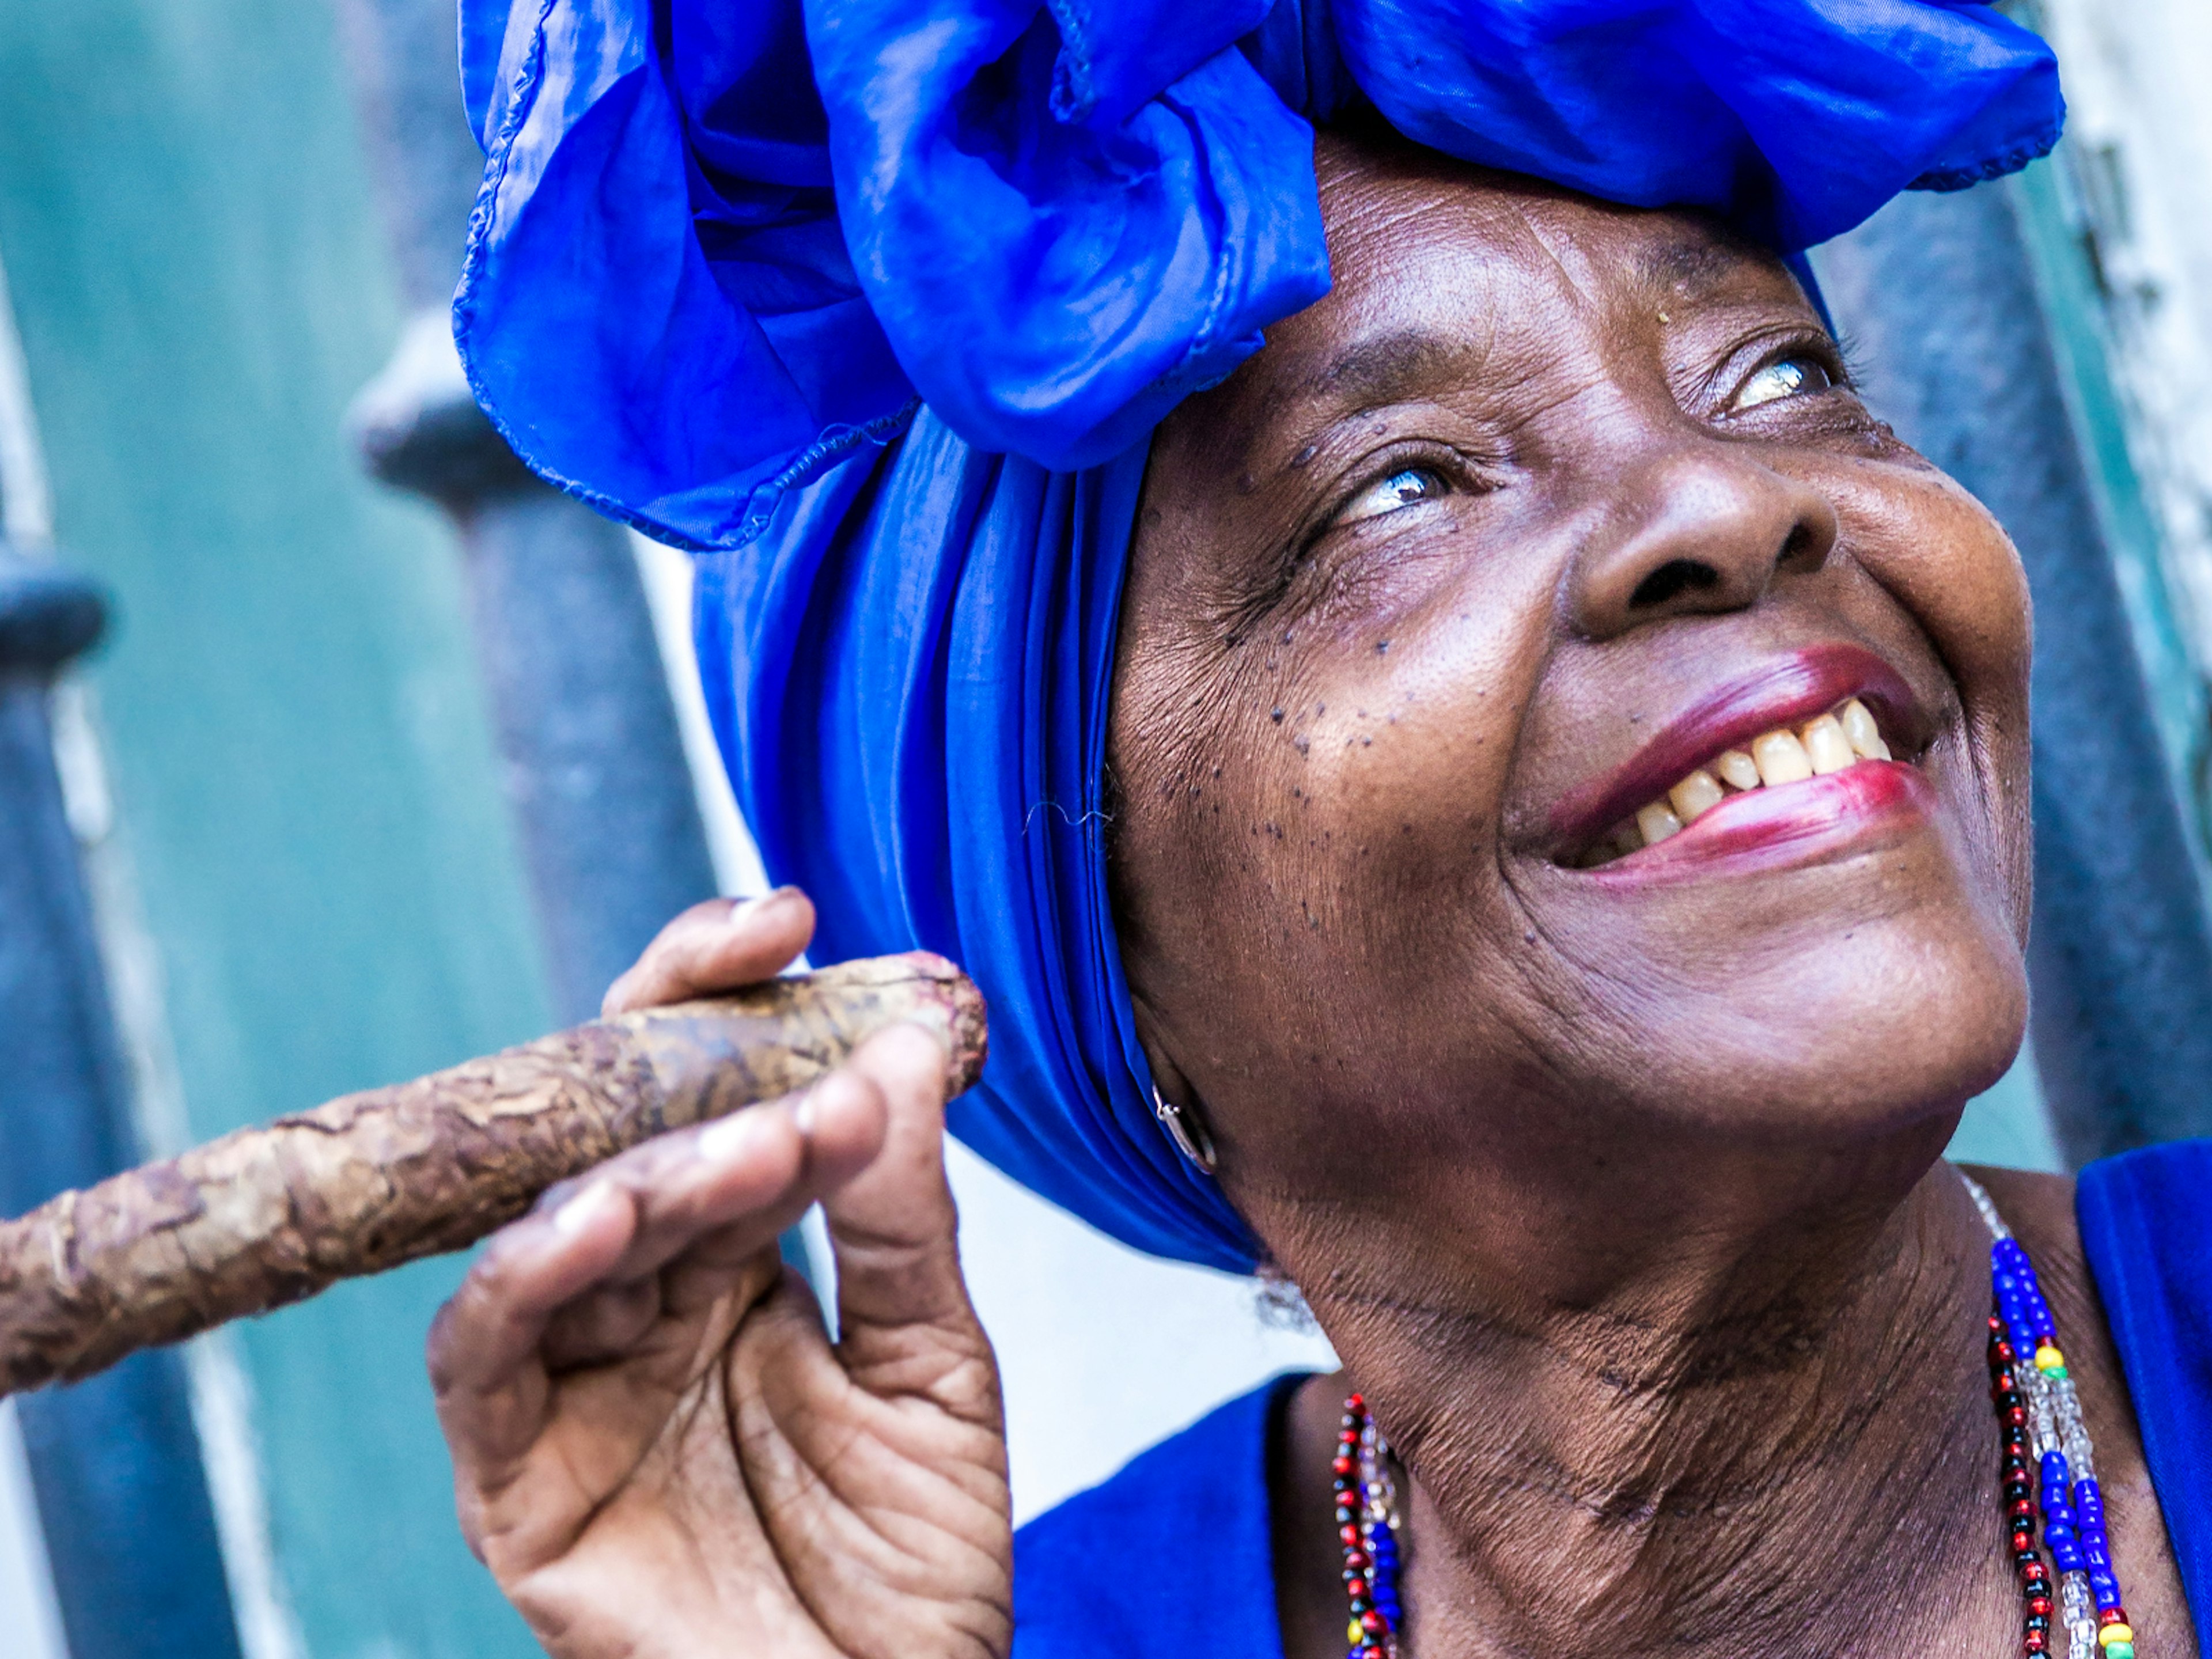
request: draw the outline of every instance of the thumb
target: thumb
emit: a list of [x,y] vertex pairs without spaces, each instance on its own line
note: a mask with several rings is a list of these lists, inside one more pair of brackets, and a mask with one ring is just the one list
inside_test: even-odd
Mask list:
[[855,1382],[877,1392],[938,1393],[929,1376],[940,1362],[989,1360],[989,1348],[969,1302],[958,1259],[956,1210],[945,1174],[943,1142],[947,1057],[936,1038],[919,1027],[903,1024],[873,1037],[854,1054],[849,1069],[878,1090],[887,1107],[883,1150],[860,1173],[822,1200],[836,1263],[841,1356]]

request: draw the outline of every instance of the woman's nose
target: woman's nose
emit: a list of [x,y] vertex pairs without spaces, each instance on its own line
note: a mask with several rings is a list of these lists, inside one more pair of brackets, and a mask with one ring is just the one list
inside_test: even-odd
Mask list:
[[1596,530],[1576,554],[1570,609],[1578,633],[1593,639],[1612,638],[1646,622],[1681,615],[1723,613],[1754,605],[1779,575],[1817,571],[1830,555],[1838,533],[1834,507],[1821,492],[1770,468],[1740,447],[1712,441],[1656,455],[1630,476]]

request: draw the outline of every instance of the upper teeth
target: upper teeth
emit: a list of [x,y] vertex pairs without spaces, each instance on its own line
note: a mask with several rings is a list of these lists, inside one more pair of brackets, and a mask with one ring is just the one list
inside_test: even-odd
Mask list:
[[1731,793],[1790,783],[1844,770],[1863,760],[1889,761],[1891,755],[1872,714],[1856,698],[1796,728],[1779,728],[1760,734],[1745,749],[1729,749],[1707,766],[1694,770],[1613,831],[1609,847],[1599,850],[1599,862],[1661,842],[1679,832]]

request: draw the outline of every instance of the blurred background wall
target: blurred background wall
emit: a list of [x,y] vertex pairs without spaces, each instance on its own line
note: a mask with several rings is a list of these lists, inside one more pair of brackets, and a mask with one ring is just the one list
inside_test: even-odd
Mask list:
[[[106,637],[40,696],[98,956],[96,997],[118,1065],[113,1142],[133,1158],[501,1046],[577,1015],[660,916],[708,890],[756,890],[762,878],[714,764],[689,664],[685,560],[605,526],[521,477],[465,404],[436,315],[453,276],[474,159],[453,84],[451,15],[441,0],[82,0],[0,13],[0,512],[11,559],[92,578],[110,604]],[[2094,657],[2047,701],[2090,725],[2038,743],[2057,799],[2039,827],[2055,859],[2082,847],[2065,794],[2132,779],[2129,820],[2097,826],[2105,910],[2056,872],[2039,926],[2037,1047],[1961,1127],[1959,1155],[2054,1170],[2099,1149],[2203,1127],[2169,1084],[2195,1053],[2140,1037],[2093,990],[2172,1017],[2201,994],[2212,621],[2212,217],[2201,210],[2212,121],[2192,91],[2212,75],[2212,27],[2192,0],[2054,0],[2035,15],[2061,44],[2076,115],[2065,153],[2015,184],[1904,204],[1822,258],[1821,271],[1885,411],[2000,507],[2058,607],[2038,646]],[[88,1446],[69,1390],[0,1407],[0,1656],[16,1659],[238,1652],[253,1659],[491,1659],[533,1649],[459,1540],[419,1352],[428,1319],[464,1264],[429,1262],[192,1344]],[[1018,1507],[1030,1515],[1276,1368],[1328,1363],[1319,1337],[1268,1322],[1246,1283],[1141,1260],[1039,1204],[956,1149],[966,1261],[1005,1366]],[[59,1107],[0,1091],[0,1150],[27,1146]],[[2102,1057],[2133,1043],[2150,1082],[2119,1090]],[[32,1037],[0,1024],[0,1081]]]

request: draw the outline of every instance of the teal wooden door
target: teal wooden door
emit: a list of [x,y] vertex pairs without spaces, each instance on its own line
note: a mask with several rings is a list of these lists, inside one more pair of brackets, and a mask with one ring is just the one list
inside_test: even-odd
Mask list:
[[[58,540],[115,593],[119,624],[91,673],[117,804],[117,835],[157,969],[187,1132],[197,1138],[506,1044],[544,1029],[546,1000],[465,630],[453,547],[437,516],[364,480],[341,430],[344,405],[391,350],[399,317],[329,10],[292,0],[75,0],[0,8],[0,237],[51,477]],[[459,1540],[420,1357],[427,1322],[459,1270],[438,1262],[340,1291],[237,1332],[280,1599],[313,1659],[489,1659],[536,1650]]]

